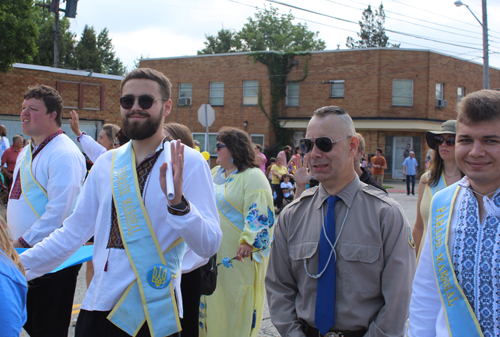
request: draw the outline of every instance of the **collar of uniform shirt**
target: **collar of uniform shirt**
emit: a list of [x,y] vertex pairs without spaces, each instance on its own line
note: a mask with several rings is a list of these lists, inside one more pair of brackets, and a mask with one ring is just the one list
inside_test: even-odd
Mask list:
[[[336,195],[346,204],[349,209],[352,206],[353,200],[357,192],[360,188],[360,181],[356,173],[354,179]],[[326,200],[330,196],[328,193],[320,183],[318,190],[315,192],[320,194],[317,202],[315,206],[318,210],[322,207]]]

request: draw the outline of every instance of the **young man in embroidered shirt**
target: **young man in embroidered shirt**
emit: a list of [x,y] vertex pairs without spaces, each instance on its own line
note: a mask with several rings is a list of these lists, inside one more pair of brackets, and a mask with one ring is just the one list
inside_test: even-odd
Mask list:
[[[14,246],[18,248],[29,248],[36,245],[62,225],[63,221],[69,216],[84,179],[86,171],[84,158],[79,149],[61,130],[62,98],[56,90],[47,86],[39,85],[29,89],[24,96],[21,115],[22,132],[31,137],[31,145],[24,147],[18,157],[13,173],[13,181],[7,211],[8,226]],[[28,319],[24,327],[31,336],[67,336],[70,322],[74,293],[80,264],[79,265],[30,281],[27,301]]]
[[[222,238],[209,168],[201,153],[175,142],[166,142],[161,130],[165,118],[171,111],[170,82],[164,75],[152,69],[140,68],[131,72],[123,79],[121,87],[121,106],[122,128],[131,141],[118,149],[103,154],[95,163],[88,176],[72,215],[64,222],[64,226],[32,250],[20,255],[29,279],[48,272],[68,257],[94,234],[94,248],[93,259],[95,274],[83,301],[75,332],[76,337],[91,336],[128,336],[138,332],[137,336],[159,336],[176,335],[180,328],[178,317],[183,314],[176,304],[180,298],[180,264],[183,260],[187,264],[194,254],[207,258],[215,254]],[[166,170],[172,170],[175,198],[167,200]],[[172,168],[165,162],[165,154],[171,152]]]
[[424,337],[429,336],[500,336],[500,314],[497,309],[500,299],[500,290],[498,261],[500,257],[500,92],[491,90],[482,90],[468,95],[460,102],[458,110],[455,158],[458,166],[465,176],[462,180],[437,193],[433,199],[430,212],[429,226],[429,237],[425,243],[414,280],[412,297],[410,307],[410,336]]

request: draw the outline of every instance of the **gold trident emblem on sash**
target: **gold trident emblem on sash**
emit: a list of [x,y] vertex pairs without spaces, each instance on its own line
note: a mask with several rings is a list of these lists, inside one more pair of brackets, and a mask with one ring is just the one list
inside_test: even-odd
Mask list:
[[162,272],[162,267],[160,266],[158,270],[157,267],[154,267],[152,278],[152,282],[158,287],[165,283],[166,281],[167,269],[164,269]]

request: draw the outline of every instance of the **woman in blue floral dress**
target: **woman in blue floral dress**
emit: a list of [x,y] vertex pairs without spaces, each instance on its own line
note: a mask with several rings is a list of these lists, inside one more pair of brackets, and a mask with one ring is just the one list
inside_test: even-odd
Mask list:
[[200,336],[219,337],[232,337],[257,336],[262,318],[262,312],[265,294],[265,278],[271,241],[273,237],[274,215],[272,193],[267,179],[256,162],[252,144],[247,133],[235,128],[224,128],[218,133],[216,151],[218,155],[217,163],[221,165],[212,169],[213,181],[223,238],[217,257],[218,264],[226,257],[230,259],[236,256],[236,260],[230,268],[219,267],[216,291],[211,296],[202,296],[200,315]]

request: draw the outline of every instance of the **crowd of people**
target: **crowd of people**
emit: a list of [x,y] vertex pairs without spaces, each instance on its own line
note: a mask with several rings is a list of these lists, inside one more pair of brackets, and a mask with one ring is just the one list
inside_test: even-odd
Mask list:
[[[19,336],[23,327],[30,336],[67,336],[78,272],[81,264],[51,272],[85,245],[93,245],[92,260],[87,263],[87,291],[76,323],[75,336],[206,336],[211,337],[258,336],[266,293],[272,322],[282,336],[300,337],[325,336],[500,336],[498,265],[500,244],[500,92],[484,90],[467,95],[459,104],[457,120],[444,121],[439,131],[426,132],[426,142],[433,151],[428,170],[418,184],[417,219],[412,229],[401,207],[382,186],[387,162],[380,147],[372,158],[347,111],[334,105],[315,110],[304,137],[295,148],[288,146],[268,160],[261,144],[253,144],[247,133],[235,127],[223,127],[218,132],[215,145],[216,165],[211,170],[186,125],[164,122],[172,109],[170,82],[165,75],[153,69],[139,68],[125,76],[121,85],[120,112],[122,125],[104,124],[97,141],[80,130],[78,113],[71,111],[70,125],[83,151],[61,131],[62,98],[56,90],[44,85],[31,86],[24,96],[21,115],[22,130],[31,140],[24,148],[22,136],[15,136],[12,146],[3,147],[6,129],[0,125],[3,173],[12,180],[8,196],[7,217],[0,227],[0,336]],[[418,163],[410,146],[403,164],[408,194],[413,194]]]

